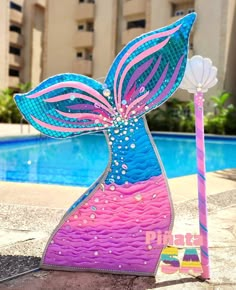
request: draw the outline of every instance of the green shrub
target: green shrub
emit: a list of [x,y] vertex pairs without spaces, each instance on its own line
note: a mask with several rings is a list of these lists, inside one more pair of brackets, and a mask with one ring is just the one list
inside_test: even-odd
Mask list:
[[214,113],[211,112],[206,114],[205,121],[205,129],[206,133],[219,134],[228,134],[235,135],[236,133],[236,109],[234,105],[233,104],[227,105],[226,104],[229,99],[230,99],[231,95],[230,93],[224,92],[218,96],[214,96],[209,99],[213,102],[214,108]]
[[[182,102],[177,99],[173,98],[166,103],[166,109],[159,108],[150,112],[147,117],[148,124],[151,131],[161,131],[184,132],[195,132],[195,124],[194,105],[193,101]],[[217,96],[212,96],[209,103],[213,103],[214,111],[206,114],[204,118],[205,128],[205,133],[218,134],[225,134],[236,135],[236,107],[232,104],[226,105],[232,94],[224,92]],[[0,94],[0,122],[9,123],[20,123],[22,119],[22,116],[17,108],[13,98],[14,91],[10,89],[4,89]],[[27,92],[32,88],[30,82],[25,84],[19,84],[18,91],[22,93]]]
[[227,119],[226,117],[225,128],[225,133],[227,134],[236,135],[236,107],[232,104],[228,106]]
[[15,103],[13,99],[13,91],[9,89],[6,89],[0,93],[0,122],[7,123],[19,123],[21,119],[21,115],[18,109],[17,108]]
[[149,126],[150,130],[155,131],[164,131],[187,132],[194,132],[194,106],[192,101],[188,102],[182,102],[174,98],[167,102],[165,109],[157,108],[159,109],[154,110],[147,115],[147,119]]
[[[164,131],[187,132],[195,132],[195,126],[194,105],[193,101],[186,102],[182,102],[176,99],[170,99],[166,104],[166,109],[161,109],[159,108],[151,112],[147,115],[147,119],[149,126],[150,130],[157,131]],[[236,107],[232,104],[226,105],[232,95],[228,93],[224,92],[218,96],[214,96],[210,98],[210,104],[212,104],[213,102],[214,112],[210,112],[206,114],[204,118],[205,128],[205,133],[218,134],[227,134],[236,135]]]
[[[0,92],[0,122],[5,123],[20,123],[22,118],[22,116],[17,107],[14,101],[13,96],[15,92],[10,89],[6,89]],[[28,83],[24,84],[19,84],[17,92],[23,93],[29,91],[31,87],[31,83]]]

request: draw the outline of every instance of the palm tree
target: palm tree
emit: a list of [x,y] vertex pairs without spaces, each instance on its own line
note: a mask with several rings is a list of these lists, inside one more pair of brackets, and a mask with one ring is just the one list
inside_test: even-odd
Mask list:
[[215,115],[221,115],[223,114],[225,109],[227,109],[227,107],[225,107],[226,103],[231,96],[231,94],[227,92],[222,92],[220,95],[216,96],[212,96],[211,99],[213,101],[215,109]]

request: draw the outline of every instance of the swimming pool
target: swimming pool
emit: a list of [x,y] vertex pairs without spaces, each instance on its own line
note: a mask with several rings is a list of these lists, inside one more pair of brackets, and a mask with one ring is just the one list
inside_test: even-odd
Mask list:
[[[0,140],[0,180],[7,181],[58,184],[67,185],[88,186],[94,182],[100,175],[106,167],[108,160],[108,150],[104,135],[98,134],[96,135],[86,135],[66,140],[57,140],[39,137],[22,138],[13,140]],[[157,146],[166,170],[168,178],[172,178],[196,173],[196,166],[195,141],[194,136],[161,134],[154,134],[154,140]],[[208,172],[228,168],[236,168],[236,138],[218,138],[206,137],[206,151],[207,155],[206,162],[206,167]]]

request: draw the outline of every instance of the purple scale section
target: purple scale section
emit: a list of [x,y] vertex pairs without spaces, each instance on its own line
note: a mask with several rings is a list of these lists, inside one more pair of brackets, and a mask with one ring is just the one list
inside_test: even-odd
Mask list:
[[43,266],[48,267],[53,266],[68,269],[75,269],[100,270],[120,272],[135,273],[154,274],[160,257],[163,246],[158,247],[155,240],[151,246],[145,243],[146,235],[146,231],[169,231],[172,219],[172,212],[165,177],[161,176],[154,176],[148,180],[131,184],[120,185],[114,184],[108,185],[104,185],[94,193],[86,203],[74,210],[60,226],[52,238],[46,250],[43,260]]

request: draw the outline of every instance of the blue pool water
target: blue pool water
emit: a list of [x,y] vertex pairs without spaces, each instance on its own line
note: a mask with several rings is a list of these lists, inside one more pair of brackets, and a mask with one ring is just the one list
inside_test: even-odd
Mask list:
[[[0,141],[0,180],[9,181],[43,183],[69,185],[88,186],[94,182],[100,175],[106,167],[108,160],[108,150],[106,145],[105,136],[99,135],[86,135],[66,140],[56,140],[39,137],[15,140]],[[195,139],[192,137],[182,137],[175,135],[167,135],[159,134],[154,136],[154,140],[157,146],[166,170],[167,176],[170,178],[193,174],[196,173]],[[206,138],[206,166],[208,172],[228,168],[236,168],[236,138],[231,139],[221,138]]]

